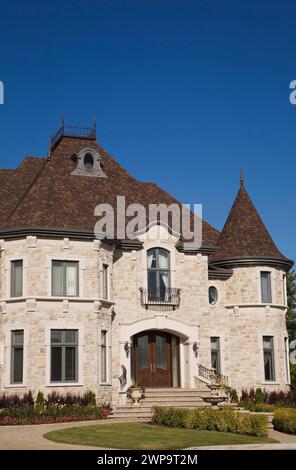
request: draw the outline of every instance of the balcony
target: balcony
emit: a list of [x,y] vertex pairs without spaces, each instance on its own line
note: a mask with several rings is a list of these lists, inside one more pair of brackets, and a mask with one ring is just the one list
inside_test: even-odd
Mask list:
[[180,306],[180,295],[181,289],[177,288],[155,289],[146,289],[140,288],[141,303],[146,309],[150,306],[166,306],[171,307],[174,309]]

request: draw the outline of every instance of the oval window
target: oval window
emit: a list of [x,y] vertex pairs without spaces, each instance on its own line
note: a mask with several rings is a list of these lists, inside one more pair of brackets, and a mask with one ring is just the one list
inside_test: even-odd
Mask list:
[[87,152],[84,157],[84,166],[86,170],[87,171],[91,171],[94,165],[94,160],[92,154],[89,152]]
[[209,288],[209,301],[210,305],[215,305],[218,299],[218,292],[216,288],[217,287],[212,286],[210,287]]

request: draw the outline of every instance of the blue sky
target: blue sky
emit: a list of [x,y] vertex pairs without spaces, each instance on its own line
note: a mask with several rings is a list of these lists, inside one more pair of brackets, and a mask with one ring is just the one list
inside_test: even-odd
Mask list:
[[88,125],[96,115],[99,143],[139,180],[156,182],[184,203],[203,203],[204,218],[218,228],[222,228],[238,188],[240,167],[244,168],[247,189],[276,243],[286,256],[296,259],[294,236],[296,230],[295,199],[296,107],[289,103],[289,83],[296,78],[296,2],[290,1],[186,0],[128,0],[18,1],[0,2],[0,77],[5,89],[5,104],[0,106],[0,167],[13,169],[25,155],[45,156],[50,134],[57,130],[63,113],[67,124]]

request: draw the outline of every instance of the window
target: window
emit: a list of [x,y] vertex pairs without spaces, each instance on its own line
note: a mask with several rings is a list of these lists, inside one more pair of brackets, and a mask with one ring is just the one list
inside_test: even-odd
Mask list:
[[11,297],[21,297],[23,294],[23,260],[13,260],[15,261],[11,261]]
[[217,374],[221,374],[221,369],[220,350],[220,338],[218,337],[211,337],[210,342],[211,340],[211,368],[215,369],[215,370]]
[[52,296],[79,296],[79,268],[78,270],[79,263],[76,261],[66,261],[52,260]]
[[271,282],[270,277],[271,279],[271,273],[269,272],[263,272],[263,270],[260,274],[261,282],[261,302],[264,303],[270,303],[272,302],[271,293]]
[[106,381],[107,383],[107,336],[108,332],[106,330],[102,330],[101,333],[101,382],[105,383]]
[[275,379],[274,357],[274,340],[272,336],[264,336],[263,339],[263,348],[264,364],[264,368],[265,380],[268,381],[274,381]]
[[286,278],[286,274],[283,274],[282,281],[283,297],[283,305],[287,305],[287,291]]
[[84,166],[87,172],[90,172],[93,168],[94,164],[94,160],[93,155],[89,152],[87,152],[84,156]]
[[11,384],[18,384],[23,382],[23,372],[24,350],[24,330],[15,330],[11,332]]
[[170,257],[168,251],[160,248],[155,248],[148,250],[147,255],[148,281],[148,292],[149,300],[167,300],[168,289],[170,288]]
[[217,287],[212,286],[210,287],[209,288],[209,301],[210,305],[215,305],[218,299],[218,292],[216,288]]
[[109,267],[107,264],[103,264],[103,297],[104,299],[108,299],[109,297],[109,286],[108,281]]
[[289,383],[290,383],[290,379],[289,364],[289,342],[288,337],[285,337],[284,340],[285,358],[285,362],[286,378],[286,382]]
[[51,382],[78,382],[78,373],[77,369],[78,361],[78,330],[56,330],[54,328],[51,332]]

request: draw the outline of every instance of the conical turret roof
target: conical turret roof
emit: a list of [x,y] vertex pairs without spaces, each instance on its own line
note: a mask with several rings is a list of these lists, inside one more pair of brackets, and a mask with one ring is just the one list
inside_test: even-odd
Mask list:
[[241,185],[218,241],[217,250],[211,257],[210,262],[216,265],[232,265],[255,264],[278,265],[290,268],[293,262],[287,259],[277,248],[255,207],[245,188],[242,180]]

